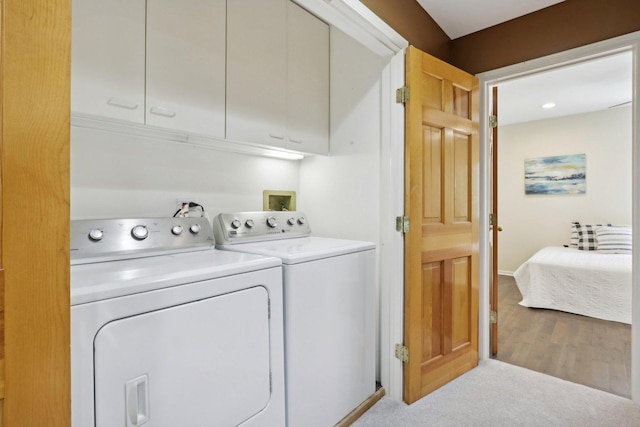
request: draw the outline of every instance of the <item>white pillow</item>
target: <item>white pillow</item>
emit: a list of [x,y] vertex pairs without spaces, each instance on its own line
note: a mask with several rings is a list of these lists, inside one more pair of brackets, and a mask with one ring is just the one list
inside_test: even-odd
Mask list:
[[576,248],[578,247],[579,237],[578,230],[579,222],[572,222],[571,225],[571,235],[570,242],[569,246],[572,247]]
[[628,226],[603,226],[594,228],[597,241],[597,253],[620,254],[628,254],[632,253],[632,229]]

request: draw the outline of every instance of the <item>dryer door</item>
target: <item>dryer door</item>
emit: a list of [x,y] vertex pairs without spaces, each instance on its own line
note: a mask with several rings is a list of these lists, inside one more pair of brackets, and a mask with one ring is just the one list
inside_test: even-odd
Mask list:
[[99,331],[95,339],[95,383],[96,427],[133,426],[165,427],[206,425],[213,426],[236,426],[266,407],[270,398],[269,313],[268,291],[259,286],[252,288],[110,322]]

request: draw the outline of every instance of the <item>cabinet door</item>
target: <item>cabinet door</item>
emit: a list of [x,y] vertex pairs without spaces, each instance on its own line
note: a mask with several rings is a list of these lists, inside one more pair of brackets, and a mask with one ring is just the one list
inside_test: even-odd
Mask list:
[[71,97],[72,111],[87,114],[144,123],[145,48],[145,0],[111,0],[105,1],[83,0],[73,0],[72,5],[72,74]]
[[224,138],[225,88],[225,0],[192,0],[186,1],[164,0],[147,0],[147,37],[146,56],[147,62],[146,79],[146,124],[211,136]]
[[284,147],[286,115],[286,28],[287,6],[286,0],[245,0],[228,2],[227,11],[227,139]]
[[329,26],[311,14],[289,0],[288,9],[287,40],[287,148],[294,150],[319,154],[328,154],[329,148]]

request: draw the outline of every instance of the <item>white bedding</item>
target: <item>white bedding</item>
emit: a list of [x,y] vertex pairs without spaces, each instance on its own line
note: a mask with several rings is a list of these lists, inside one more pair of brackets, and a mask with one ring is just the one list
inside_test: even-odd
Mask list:
[[573,248],[557,247],[546,247],[539,251],[517,269],[514,276],[523,298],[520,304],[526,307],[548,308],[608,320],[631,324],[631,305],[632,263],[630,254],[602,254],[595,251],[584,251]]

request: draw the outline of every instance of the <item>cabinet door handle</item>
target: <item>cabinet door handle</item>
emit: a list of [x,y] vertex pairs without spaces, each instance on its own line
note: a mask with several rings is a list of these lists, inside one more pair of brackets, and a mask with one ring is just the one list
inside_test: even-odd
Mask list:
[[283,140],[284,138],[284,133],[281,131],[271,131],[270,130],[269,135],[271,138],[279,139]]
[[290,136],[289,138],[290,142],[301,144],[302,144],[303,141],[302,138],[298,137]]
[[123,108],[131,110],[134,110],[138,108],[138,104],[124,100],[116,98],[109,98],[107,102],[107,104],[115,107]]
[[153,114],[166,117],[171,118],[175,117],[176,113],[173,111],[163,107],[151,107],[150,109],[150,113]]

